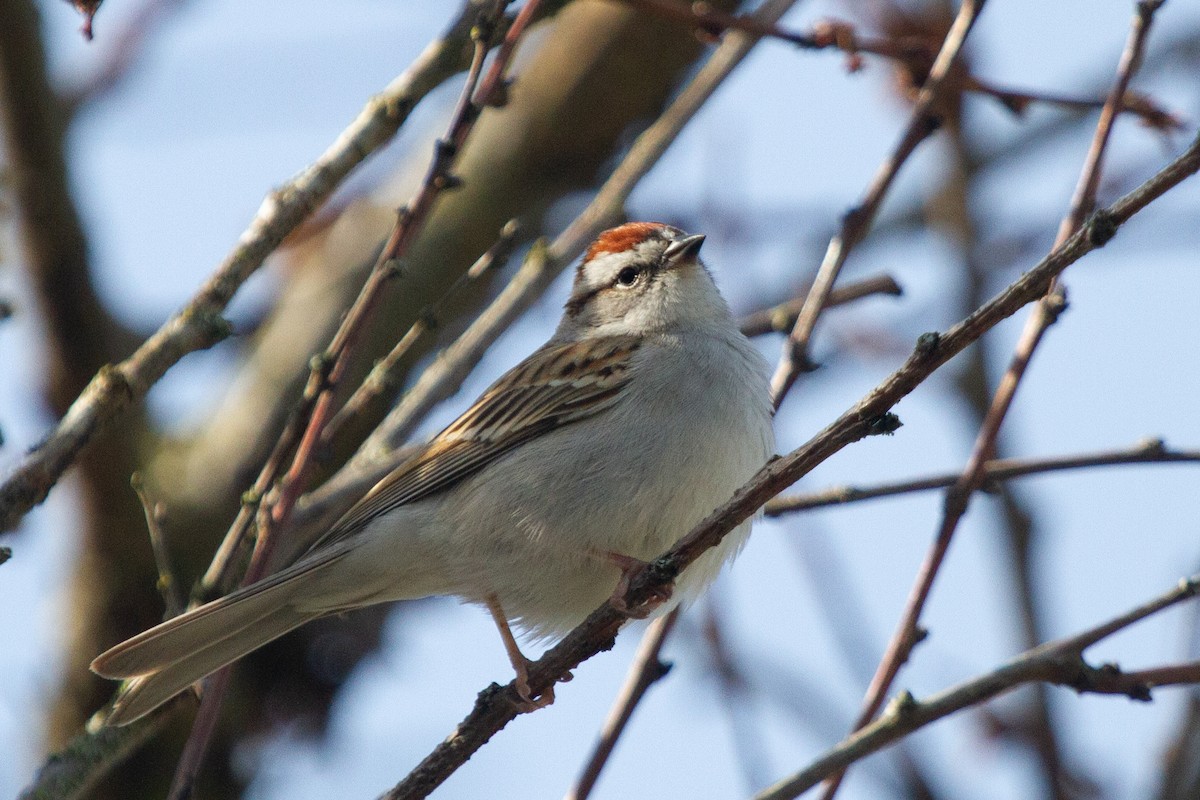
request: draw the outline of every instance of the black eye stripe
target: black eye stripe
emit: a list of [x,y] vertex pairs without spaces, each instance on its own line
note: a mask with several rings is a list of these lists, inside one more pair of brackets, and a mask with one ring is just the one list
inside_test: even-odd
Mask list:
[[[637,279],[644,278],[651,280],[655,279],[662,265],[661,258],[651,263],[639,263],[628,265],[620,270],[606,282],[581,292],[569,298],[565,306],[566,311],[573,316],[578,315],[596,296],[606,292],[622,291],[637,283]],[[636,278],[630,284],[622,285],[619,277],[627,270],[632,270],[636,272]]]

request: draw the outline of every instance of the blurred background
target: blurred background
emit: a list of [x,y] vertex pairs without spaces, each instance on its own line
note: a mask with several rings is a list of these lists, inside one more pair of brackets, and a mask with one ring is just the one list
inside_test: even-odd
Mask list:
[[[59,260],[38,259],[24,240],[9,170],[22,120],[7,112],[0,152],[0,298],[13,313],[0,322],[0,471],[37,443],[100,365],[121,359],[191,297],[232,246],[268,192],[304,167],[460,12],[457,2],[107,0],[85,42],[77,12],[59,0],[0,0],[0,20],[37,19],[36,25],[2,24],[8,109],[54,108],[44,156],[64,168],[65,193],[46,189]],[[0,538],[14,553],[0,570],[0,793],[15,797],[41,766],[112,694],[85,666],[97,652],[162,617],[146,526],[128,476],[137,469],[166,510],[166,543],[185,587],[203,570],[296,396],[305,362],[327,340],[400,206],[416,188],[461,87],[461,75],[430,94],[386,150],[366,162],[243,290],[230,310],[235,337],[185,359],[106,435],[16,532]],[[887,274],[904,290],[830,310],[818,325],[813,354],[821,369],[802,377],[776,417],[780,453],[800,445],[899,366],[922,331],[943,330],[1010,282],[1051,248],[1096,124],[1097,104],[1044,102],[1041,95],[1101,101],[1111,84],[1133,12],[1131,2],[993,0],[968,40],[962,69],[978,82],[1034,95],[954,94],[943,126],[904,167],[869,238],[850,257],[842,281]],[[675,666],[641,704],[594,797],[743,797],[802,767],[847,733],[940,517],[942,492],[924,492],[760,521],[740,561],[682,619],[663,656]],[[626,215],[707,233],[706,260],[736,313],[758,311],[802,294],[840,222],[895,144],[910,110],[914,74],[882,58],[807,51],[771,38],[757,45],[630,197]],[[466,187],[442,199],[374,326],[358,376],[486,249],[509,217],[523,221],[523,241],[511,264],[455,296],[447,322],[406,361],[406,382],[504,285],[532,237],[560,232],[715,44],[676,22],[608,0],[576,0],[531,31],[517,58],[511,105],[484,115],[459,165]],[[241,663],[198,797],[370,797],[388,789],[454,728],[483,686],[511,675],[487,614],[442,598],[312,624]],[[1115,466],[1027,478],[974,500],[923,617],[931,634],[895,684],[922,696],[991,669],[1032,644],[1087,628],[1161,593],[1200,567],[1200,497],[1195,464]],[[1200,184],[1184,183],[1122,229],[1115,241],[1065,272],[1070,307],[1039,349],[1000,438],[1000,456],[1041,457],[1129,447],[1150,436],[1181,449],[1200,449]],[[1200,795],[1200,694],[1164,688],[1149,705],[1055,689],[1026,689],[932,726],[850,771],[842,798],[1182,798]],[[949,364],[895,409],[905,426],[849,447],[802,480],[795,492],[960,471],[1027,312],[1021,312]],[[613,651],[584,663],[550,709],[517,719],[439,789],[438,797],[560,797],[575,781],[645,627],[629,626]],[[1099,193],[1105,203],[1143,181],[1193,137],[1200,114],[1200,6],[1175,0],[1158,13],[1135,91],[1172,117],[1126,114],[1118,122]],[[797,32],[834,17],[866,34],[938,46],[956,8],[934,0],[802,0],[780,23]],[[458,393],[426,416],[415,439],[437,432],[491,381],[550,335],[570,284],[566,274],[495,344]],[[1130,669],[1200,657],[1195,610],[1185,606],[1150,619],[1088,653]],[[94,797],[162,797],[186,731],[182,718],[91,791]],[[346,431],[332,459],[345,459],[369,427]],[[783,337],[770,333],[755,340],[773,363]]]

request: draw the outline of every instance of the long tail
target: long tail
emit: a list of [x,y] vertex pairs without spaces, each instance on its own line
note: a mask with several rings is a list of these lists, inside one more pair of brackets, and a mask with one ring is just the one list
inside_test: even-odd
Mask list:
[[332,560],[323,559],[314,563],[302,563],[271,577],[162,623],[102,653],[91,663],[91,669],[102,677],[128,680],[106,720],[107,724],[121,726],[137,720],[202,678],[318,616],[321,612],[297,608],[296,602],[313,571],[329,565]]

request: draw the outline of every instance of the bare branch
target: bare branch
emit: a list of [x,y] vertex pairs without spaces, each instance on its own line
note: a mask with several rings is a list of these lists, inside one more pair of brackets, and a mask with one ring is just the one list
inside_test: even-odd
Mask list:
[[585,800],[591,793],[618,740],[632,716],[634,710],[651,686],[667,675],[671,667],[660,658],[663,645],[678,619],[679,611],[678,606],[666,615],[655,620],[648,628],[640,644],[625,681],[614,702],[591,755],[573,789],[565,796],[564,800]]
[[128,757],[165,728],[173,718],[176,710],[191,705],[192,694],[186,693],[166,706],[164,712],[143,719],[132,725],[121,728],[98,726],[77,735],[53,758],[47,761],[27,788],[20,794],[20,800],[74,800],[88,796],[92,788],[116,764]]
[[[429,172],[411,203],[400,212],[391,234],[356,298],[324,353],[313,361],[303,399],[300,424],[287,426],[284,437],[303,428],[302,434],[276,449],[280,452],[295,452],[291,465],[259,511],[255,548],[241,585],[251,585],[267,574],[276,540],[275,532],[287,522],[298,499],[306,486],[323,429],[333,412],[334,393],[350,363],[364,329],[379,304],[385,285],[400,272],[397,266],[426,221],[439,194],[458,185],[452,169],[485,104],[495,98],[516,45],[536,12],[540,0],[527,0],[506,34],[486,78],[481,81],[484,64],[509,0],[494,0],[490,6],[479,10],[470,32],[474,50],[470,67],[446,137],[437,142]],[[170,800],[189,798],[216,726],[231,668],[227,666],[206,680],[200,710],[176,771],[169,795]],[[235,526],[229,536],[245,536],[246,529]],[[264,471],[273,470],[279,463],[272,457]],[[237,551],[236,542],[227,549]]]
[[[740,331],[747,337],[753,337],[770,333],[786,333],[792,329],[803,305],[803,296],[744,316],[739,322]],[[885,274],[864,279],[832,290],[825,307],[830,308],[851,303],[870,296],[882,295],[899,297],[903,294],[903,290],[890,275]]]
[[[1067,305],[1065,296],[1055,275],[1050,279],[1045,295],[1037,301],[1015,348],[1011,362],[996,391],[982,423],[965,469],[946,495],[942,520],[935,538],[921,566],[900,620],[867,691],[864,703],[853,729],[859,729],[869,722],[879,710],[895,678],[919,640],[919,620],[959,523],[967,511],[971,497],[985,480],[985,464],[994,454],[997,437],[1034,353],[1046,332]],[[1055,246],[1060,247],[1083,226],[1085,217],[1094,207],[1103,154],[1130,80],[1139,63],[1151,20],[1161,0],[1147,0],[1137,4],[1137,11],[1117,72],[1117,76],[1101,116],[1069,211],[1059,228]],[[838,773],[831,778],[822,796],[826,800],[835,796],[844,773]]]
[[221,315],[237,290],[262,264],[265,258],[318,207],[357,165],[391,139],[420,99],[444,80],[466,67],[470,53],[464,53],[475,14],[469,4],[441,38],[429,45],[414,64],[371,101],[321,157],[286,184],[269,195],[231,253],[189,303],[149,338],[129,359],[99,371],[44,441],[23,459],[0,486],[0,530],[11,530],[31,508],[43,501],[64,472],[93,437],[136,402],[184,355],[216,344],[232,332]]
[[[1200,463],[1200,451],[1169,450],[1161,439],[1149,439],[1130,448],[1077,455],[1038,459],[994,459],[984,463],[981,487],[985,492],[990,484],[1026,476],[1061,471],[1095,467],[1147,463]],[[944,474],[868,487],[842,486],[808,494],[777,497],[764,506],[765,516],[772,517],[828,506],[845,504],[910,493],[950,487],[960,480],[961,472]]]
[[783,354],[772,380],[772,400],[777,409],[801,372],[812,368],[809,355],[810,341],[818,318],[826,306],[834,284],[850,252],[865,238],[884,198],[904,162],[935,129],[939,121],[932,111],[952,67],[986,0],[964,0],[920,91],[906,127],[892,153],[881,166],[861,202],[843,216],[841,230],[830,242],[813,284],[783,349]]
[[983,703],[1026,683],[1047,682],[1072,688],[1081,693],[1117,694],[1141,701],[1150,700],[1150,689],[1158,686],[1189,685],[1200,682],[1200,662],[1196,661],[1127,673],[1110,664],[1094,667],[1083,660],[1083,652],[1093,644],[1143,619],[1195,596],[1200,588],[1200,575],[1181,582],[1178,587],[1145,605],[1076,636],[1048,643],[1026,652],[994,671],[919,701],[906,691],[893,699],[880,717],[848,738],[804,769],[758,794],[755,800],[787,800],[798,796],[826,778],[918,729],[958,711]]
[[[746,485],[643,571],[633,577],[624,599],[627,609],[637,609],[733,528],[750,517],[762,504],[842,448],[885,429],[888,410],[953,357],[1020,308],[1040,297],[1048,282],[1084,255],[1110,241],[1117,229],[1154,200],[1200,170],[1200,136],[1185,151],[1143,184],[1092,216],[1089,223],[993,299],[941,335],[927,334],[906,363],[802,447],[765,465]],[[503,687],[493,684],[478,695],[473,711],[460,723],[455,732],[385,796],[390,800],[425,797],[518,714],[520,706],[514,682]],[[610,648],[627,616],[606,603],[529,667],[529,690],[540,695],[584,660]]]
[[414,323],[400,340],[384,358],[377,362],[363,382],[330,421],[322,435],[323,443],[328,444],[345,423],[362,413],[365,408],[386,392],[396,388],[401,360],[424,336],[437,328],[449,302],[473,284],[507,262],[515,246],[520,227],[516,220],[510,220],[501,232],[497,242],[454,282],[438,300],[422,309]]
[[178,582],[175,578],[162,529],[165,511],[161,503],[157,503],[149,497],[141,473],[134,473],[131,477],[131,484],[143,507],[153,554],[158,572],[157,588],[162,596],[167,616],[172,617],[182,613],[186,605]]

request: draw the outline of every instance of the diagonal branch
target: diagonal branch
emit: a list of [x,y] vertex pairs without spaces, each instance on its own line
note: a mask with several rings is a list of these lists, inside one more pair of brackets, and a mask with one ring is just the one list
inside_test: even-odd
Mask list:
[[[1066,306],[1065,294],[1055,276],[1050,279],[1044,295],[1037,301],[1015,348],[1011,362],[994,395],[963,473],[946,494],[942,520],[935,538],[921,566],[900,620],[868,688],[861,711],[852,728],[856,730],[867,724],[878,712],[896,676],[921,638],[920,618],[961,519],[965,516],[971,497],[986,479],[985,464],[993,456],[998,435],[1034,353],[1046,332]],[[1140,62],[1151,20],[1162,0],[1144,0],[1139,3],[1113,86],[1100,117],[1070,208],[1059,229],[1055,246],[1060,247],[1083,226],[1085,218],[1094,207],[1103,155],[1130,81]],[[823,794],[823,800],[832,800],[845,773],[836,773],[829,781]]]
[[892,153],[881,166],[861,202],[844,215],[840,231],[831,240],[812,286],[789,336],[784,344],[781,358],[771,382],[773,404],[777,409],[801,373],[812,368],[809,352],[811,338],[819,316],[827,305],[834,284],[851,251],[865,238],[884,198],[905,161],[939,124],[934,108],[944,84],[986,0],[964,0],[916,100],[907,125]]
[[1095,667],[1084,661],[1083,653],[1090,646],[1160,611],[1195,597],[1200,589],[1200,575],[1183,581],[1173,590],[1138,608],[1075,636],[1042,645],[1026,652],[992,672],[943,691],[923,701],[918,701],[905,691],[896,697],[878,719],[853,734],[800,772],[781,781],[757,795],[755,800],[790,800],[832,775],[918,729],[958,711],[981,704],[1027,683],[1045,682],[1073,688],[1080,693],[1115,694],[1147,702],[1153,687],[1200,684],[1200,660],[1126,673],[1111,663]]
[[625,680],[602,727],[598,740],[574,787],[567,794],[563,800],[585,800],[589,797],[635,709],[651,686],[669,673],[671,665],[661,660],[661,652],[667,638],[677,622],[680,611],[678,607],[651,623],[643,637]]
[[[1200,136],[1182,154],[1137,188],[1094,214],[1086,225],[998,295],[942,334],[925,334],[906,363],[802,447],[765,465],[745,486],[642,572],[633,577],[624,599],[627,609],[637,609],[733,528],[750,517],[762,504],[842,448],[873,434],[893,430],[896,421],[889,410],[944,364],[1020,308],[1040,298],[1048,282],[1086,254],[1108,243],[1122,225],[1159,197],[1200,170]],[[505,687],[493,684],[479,694],[473,709],[452,734],[385,796],[390,800],[426,797],[476,751],[517,716],[521,705],[512,681]],[[562,679],[583,661],[613,646],[615,636],[628,617],[607,602],[529,667],[528,688],[537,696]]]
[[[1037,459],[995,459],[985,462],[980,487],[985,492],[989,485],[1025,476],[1076,469],[1146,463],[1200,463],[1200,450],[1169,450],[1161,439],[1149,439],[1130,448],[1077,455]],[[767,517],[781,516],[789,513],[929,490],[951,487],[961,479],[961,473],[954,472],[868,487],[841,486],[807,494],[777,497],[765,505],[764,512]]]
[[124,361],[99,371],[44,441],[23,458],[0,486],[0,530],[11,530],[29,510],[44,500],[57,481],[94,437],[145,395],[151,386],[188,353],[211,347],[232,333],[222,314],[239,287],[261,266],[265,258],[331,194],[353,169],[392,138],[420,100],[444,80],[466,68],[470,58],[469,39],[474,17],[473,6],[469,2],[441,38],[430,44],[416,61],[362,109],[358,117],[313,164],[268,196],[230,254],[189,303]]
[[[304,518],[322,517],[338,504],[339,498],[358,497],[404,458],[397,452],[429,410],[456,391],[492,343],[545,292],[551,283],[600,231],[621,219],[625,202],[636,185],[660,159],[685,126],[753,46],[755,39],[739,36],[722,43],[664,111],[637,139],[586,208],[550,244],[536,243],[511,281],[456,341],[440,353],[349,462],[305,501]],[[777,20],[796,0],[769,0],[756,14],[764,19]]]
[[[486,78],[482,79],[484,64],[509,0],[492,0],[490,5],[478,10],[470,35],[473,43],[472,61],[446,137],[438,141],[428,173],[412,202],[400,211],[392,231],[362,287],[326,350],[313,361],[296,424],[287,426],[276,452],[295,452],[289,469],[275,482],[274,472],[283,461],[271,458],[255,486],[276,484],[257,514],[257,536],[251,560],[241,583],[248,586],[266,576],[279,529],[286,524],[299,497],[306,487],[324,427],[333,413],[334,393],[343,378],[365,328],[380,303],[385,286],[399,274],[399,264],[426,221],[439,194],[459,184],[451,169],[486,105],[496,96],[517,43],[538,9],[539,0],[527,0],[504,37]],[[190,796],[216,725],[232,667],[227,666],[205,680],[200,709],[176,771],[169,795],[170,800],[182,800]],[[247,534],[248,527],[235,524],[227,538],[234,542],[219,552],[237,551],[237,538]]]

